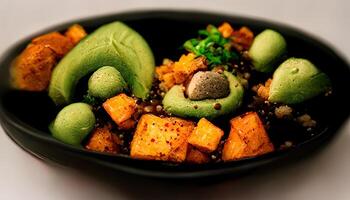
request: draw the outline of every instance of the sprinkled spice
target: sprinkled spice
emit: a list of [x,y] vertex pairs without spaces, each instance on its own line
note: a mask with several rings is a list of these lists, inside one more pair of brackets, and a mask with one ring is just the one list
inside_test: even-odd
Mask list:
[[219,110],[221,109],[221,104],[219,103],[215,103],[214,105],[214,109]]

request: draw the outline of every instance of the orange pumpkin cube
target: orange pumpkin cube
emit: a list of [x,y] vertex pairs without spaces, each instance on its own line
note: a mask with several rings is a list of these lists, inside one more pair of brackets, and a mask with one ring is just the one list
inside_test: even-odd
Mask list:
[[121,142],[119,138],[114,134],[110,131],[110,127],[108,126],[103,126],[105,127],[100,127],[95,129],[92,133],[85,147],[87,149],[100,152],[114,153],[118,153],[119,149],[118,145],[122,143]]
[[215,151],[217,148],[222,136],[224,135],[224,132],[209,121],[204,118],[200,119],[197,125],[197,126],[191,134],[188,140],[189,143],[200,150],[209,153]]
[[188,145],[187,140],[194,127],[194,122],[184,120],[179,118],[173,117],[162,118],[151,114],[146,114],[141,117],[139,121],[131,143],[130,150],[131,148],[130,155],[132,158],[148,160],[159,160],[177,162],[183,162],[186,158],[187,151]]
[[231,120],[231,130],[228,138],[225,143],[222,154],[222,160],[227,161],[235,160],[248,157],[252,157],[268,153],[274,151],[274,147],[270,140],[258,115],[254,112],[249,112],[241,116],[236,117]]
[[135,127],[136,123],[137,122],[133,119],[129,119],[127,120],[122,122],[118,125],[118,129],[121,130],[129,130]]
[[196,55],[192,53],[188,53],[187,55],[182,55],[179,60],[178,62],[167,61],[162,65],[158,67],[157,66],[155,70],[156,72],[156,77],[161,81],[160,86],[161,90],[168,91],[172,86],[184,83],[189,77],[193,75],[196,71],[203,70],[207,69],[207,65],[205,63],[205,59],[204,57],[200,57],[196,58]]
[[198,150],[190,146],[187,154],[186,161],[187,163],[196,164],[204,164],[210,162],[209,155]]
[[136,101],[132,98],[123,93],[121,93],[116,96],[111,98],[107,100],[103,103],[103,107],[117,125],[121,125],[124,122],[132,117],[136,110],[136,105],[137,107]]
[[73,24],[75,25],[70,26],[66,32],[65,31],[65,36],[71,40],[74,45],[75,45],[81,41],[87,34],[83,27],[78,24]]
[[229,23],[225,22],[220,26],[219,25],[218,30],[224,38],[228,38],[232,35],[233,31],[234,31],[232,27]]

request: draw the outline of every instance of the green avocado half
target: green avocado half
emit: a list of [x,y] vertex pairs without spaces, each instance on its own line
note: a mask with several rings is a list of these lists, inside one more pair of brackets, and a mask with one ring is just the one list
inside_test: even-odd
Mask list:
[[[210,119],[212,119],[222,115],[228,114],[232,112],[239,107],[242,103],[243,96],[244,92],[243,88],[236,77],[225,70],[224,74],[227,78],[229,82],[230,88],[230,93],[228,97],[217,99],[193,100],[191,100],[185,97],[183,87],[179,85],[174,86],[168,91],[164,97],[163,102],[164,109],[168,112],[177,116],[184,117],[191,117],[200,118],[204,117]],[[214,105],[219,105],[219,109]]]
[[102,26],[86,37],[63,58],[53,70],[52,76],[49,88],[49,95],[57,105],[66,104],[70,103],[77,83],[83,77],[95,71],[103,66],[113,66],[119,71],[135,96],[143,99],[147,98],[149,92],[151,87],[154,74],[154,68],[155,64],[152,52],[146,41],[142,37],[142,36],[123,23],[118,21]]
[[268,101],[289,104],[297,104],[316,96],[322,93],[327,91],[331,86],[331,82],[327,75],[319,70],[316,66],[306,59],[298,58],[289,58],[278,67],[274,73],[270,88]]
[[251,46],[249,50],[249,55],[252,61],[253,67],[254,65],[255,70],[262,72],[271,72],[275,68],[277,63],[285,53],[287,48],[286,42],[283,36],[279,33],[275,31],[270,29],[266,29],[255,37]]

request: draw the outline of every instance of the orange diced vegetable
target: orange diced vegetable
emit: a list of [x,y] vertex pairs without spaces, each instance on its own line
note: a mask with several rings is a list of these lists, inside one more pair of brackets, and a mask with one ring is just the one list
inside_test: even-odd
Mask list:
[[182,55],[179,60],[180,61],[175,62],[169,61],[162,65],[158,67],[156,67],[156,75],[157,77],[160,81],[160,88],[165,91],[169,90],[172,86],[183,83],[191,76],[196,72],[200,70],[205,70],[207,67],[205,63],[205,59],[204,57],[200,57],[196,58],[195,54],[191,53],[190,53],[186,55]]
[[73,48],[74,45],[73,44],[70,40],[60,33],[56,32],[52,32],[38,37],[33,39],[31,44],[29,45],[43,45],[48,48],[49,48],[54,51],[57,55],[59,57],[63,57],[69,50]]
[[230,134],[228,138],[225,143],[222,154],[222,160],[227,161],[235,160],[248,157],[252,157],[268,153],[274,151],[274,147],[269,138],[259,117],[256,112],[249,112],[243,115],[232,119],[231,122],[231,129]]
[[210,160],[208,154],[202,152],[192,147],[189,147],[186,159],[186,162],[193,164],[201,164],[208,163]]
[[161,83],[160,82],[160,87],[161,89],[166,91],[170,89],[170,88],[176,84],[175,75],[174,73],[168,73],[163,75],[163,79]]
[[11,69],[11,82],[13,86],[18,89],[30,91],[42,91],[46,90],[49,84],[51,77],[52,70],[55,66],[60,58],[61,58],[73,48],[75,44],[67,37],[58,32],[51,32],[34,38],[24,51],[16,58],[12,64]]
[[221,33],[224,38],[226,38],[230,37],[234,30],[233,29],[229,23],[225,22],[220,26],[218,27],[218,31]]
[[87,34],[82,26],[78,25],[79,24],[75,24],[71,26],[70,26],[68,30],[65,32],[65,36],[71,40],[71,41],[74,45],[76,44],[87,35]]
[[188,55],[182,55],[179,60],[179,61],[174,63],[174,68],[173,70],[175,74],[175,79],[177,80],[176,84],[180,84],[187,80],[188,77],[192,75],[196,72],[200,70],[204,70],[208,68],[207,67],[205,63],[205,59],[204,57],[200,57],[196,58],[195,54],[191,53],[186,54]]
[[257,95],[263,99],[266,100],[268,100],[269,96],[270,87],[272,80],[273,79],[268,79],[265,83],[265,85],[260,84],[255,87],[257,88],[256,91]]
[[[183,162],[186,158],[188,147],[188,142],[184,139],[181,144],[179,144],[177,148],[173,149],[169,154],[168,161],[177,162]],[[187,137],[184,134],[183,138]]]
[[60,58],[70,50],[74,45],[66,38],[58,32],[53,32],[38,37],[33,39],[32,41],[22,53],[16,58],[11,67],[11,79],[12,85],[16,88],[29,91],[44,91],[48,87],[51,76],[52,70],[56,64],[59,58]]
[[194,127],[194,123],[193,122],[174,117],[163,118],[150,114],[146,114],[141,117],[139,121],[131,143],[130,149],[131,149],[130,155],[132,158],[148,160],[159,160],[177,162],[183,162],[186,157],[188,145],[187,140]]
[[57,61],[57,57],[55,53],[52,49],[48,48],[43,45],[30,45],[16,58],[11,67],[11,79],[12,85],[16,88],[29,91],[44,91],[48,87],[51,76],[52,69],[56,65]]
[[133,119],[129,119],[125,121],[120,123],[118,126],[118,129],[123,130],[129,130],[135,127],[136,123],[137,122]]
[[253,32],[247,27],[243,26],[238,31],[234,31],[231,38],[233,46],[239,51],[246,50],[248,50],[253,42],[254,36]]
[[173,63],[169,64],[171,65],[167,64],[164,64],[160,66],[155,69],[156,71],[156,75],[159,77],[163,77],[164,75],[169,73],[173,71],[172,66]]
[[103,107],[117,125],[121,125],[124,122],[132,117],[136,110],[136,101],[132,98],[123,93],[121,93],[116,96],[111,98],[107,100],[103,103]]
[[111,132],[109,127],[107,126],[103,126],[105,127],[97,128],[93,131],[91,136],[85,147],[90,150],[101,152],[116,153],[118,152],[118,145],[121,144],[120,140],[116,135]]
[[190,136],[188,140],[189,143],[200,150],[209,153],[215,151],[217,148],[221,138],[224,134],[224,132],[209,121],[204,118],[203,118],[199,120],[199,121],[196,128],[194,130]]

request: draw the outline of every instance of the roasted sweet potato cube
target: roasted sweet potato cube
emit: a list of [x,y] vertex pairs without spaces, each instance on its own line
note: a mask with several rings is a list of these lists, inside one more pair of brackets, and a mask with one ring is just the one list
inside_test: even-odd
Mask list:
[[134,134],[130,149],[131,149],[130,155],[132,158],[148,160],[159,160],[177,162],[183,162],[186,157],[188,145],[187,140],[194,127],[194,123],[193,122],[174,117],[163,118],[150,114],[144,114],[140,119],[137,126],[136,131]]
[[119,130],[129,130],[135,127],[136,121],[133,119],[129,119],[119,124],[118,127]]
[[120,139],[114,134],[110,131],[110,127],[106,126],[102,127],[100,127],[95,129],[92,133],[90,138],[85,146],[85,148],[91,150],[100,152],[117,153],[119,148],[118,149],[118,144],[120,144]]
[[[188,144],[187,140],[183,140],[182,143],[177,143],[178,147],[170,151],[169,155],[168,160],[174,162],[183,162],[186,158],[187,153],[188,149]],[[182,137],[185,138],[185,136]]]
[[229,23],[225,22],[223,24],[218,27],[218,30],[224,38],[228,38],[232,35],[233,31],[234,31],[232,27]]
[[177,84],[181,84],[183,83],[191,76],[197,71],[207,69],[206,60],[204,57],[200,57],[196,58],[196,55],[192,53],[188,53],[187,55],[182,55],[179,60],[179,61],[176,62],[168,61],[164,64],[160,66],[155,69],[157,77],[161,82],[160,85],[161,89],[167,91],[173,86]]
[[74,45],[76,44],[87,35],[87,34],[82,26],[78,25],[79,24],[75,24],[71,26],[70,26],[66,32],[65,31],[65,36],[71,40],[71,41]]
[[124,122],[132,117],[136,110],[136,101],[132,98],[123,93],[120,94],[107,100],[103,103],[103,107],[117,125],[121,125]]
[[53,32],[42,35],[34,38],[24,51],[18,56],[12,64],[11,69],[11,82],[13,87],[24,90],[33,91],[42,91],[46,90],[50,80],[52,70],[55,66],[58,60],[71,50],[77,42],[79,40],[83,38],[86,34],[84,30],[81,26],[77,25],[72,25],[68,30],[65,36],[58,32]]
[[161,84],[160,87],[166,91],[170,89],[170,88],[176,84],[175,75],[174,73],[168,73],[163,75],[163,79]]
[[74,45],[72,41],[63,35],[57,32],[51,32],[34,38],[24,51],[18,56],[12,64],[11,69],[11,82],[13,86],[18,89],[30,91],[42,91],[46,90],[50,80],[51,76],[52,70],[55,66],[58,60],[64,56]]
[[156,72],[156,76],[159,78],[164,76],[164,75],[172,72],[173,70],[173,69],[172,65],[162,65],[158,67],[156,67],[155,72]]
[[256,112],[249,112],[243,115],[232,119],[231,122],[231,130],[229,136],[224,145],[222,155],[222,160],[227,161],[235,160],[248,157],[252,157],[268,153],[274,151],[274,147],[269,138],[259,117]]
[[196,164],[201,164],[208,163],[210,161],[209,156],[208,154],[202,152],[197,149],[194,148],[189,145],[190,146],[188,150],[187,156],[186,157],[186,161],[187,163]]
[[57,62],[57,57],[55,52],[51,49],[42,45],[30,45],[13,61],[11,68],[11,82],[14,88],[30,91],[44,91],[48,87],[51,76],[52,69],[53,69]]
[[56,53],[58,57],[63,57],[69,50],[73,48],[73,42],[69,39],[63,35],[57,32],[53,32],[51,33],[45,34],[36,38],[33,39],[31,44],[29,45],[43,45],[51,49]]
[[190,136],[188,140],[189,144],[190,144],[202,151],[209,153],[215,151],[217,148],[222,136],[224,135],[224,132],[209,121],[204,118],[203,118],[199,120],[199,121],[196,128],[194,130]]

